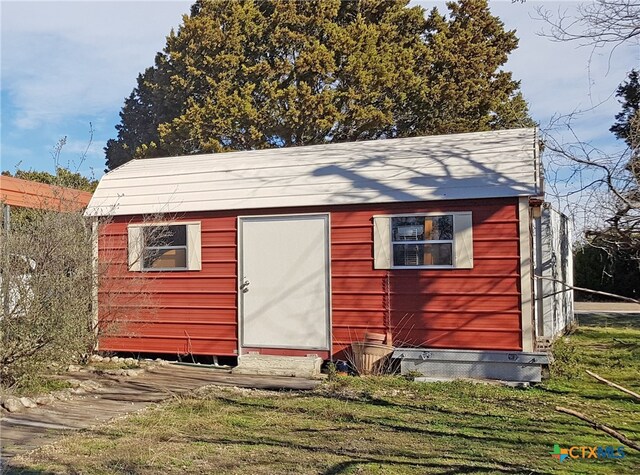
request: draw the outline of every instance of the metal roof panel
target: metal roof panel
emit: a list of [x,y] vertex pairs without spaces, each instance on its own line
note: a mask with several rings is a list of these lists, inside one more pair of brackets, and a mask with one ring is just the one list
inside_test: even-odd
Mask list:
[[286,206],[315,206],[345,204],[404,202],[536,195],[540,193],[539,169],[535,128],[331,144],[162,158],[133,160],[104,175],[87,209],[87,215],[125,215],[270,208]]

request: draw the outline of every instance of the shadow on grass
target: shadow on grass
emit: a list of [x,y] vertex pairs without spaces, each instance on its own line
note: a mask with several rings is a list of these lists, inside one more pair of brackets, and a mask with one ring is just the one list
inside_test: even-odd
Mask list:
[[[343,424],[364,424],[377,430],[414,434],[428,438],[446,438],[467,440],[470,444],[485,444],[490,443],[495,446],[503,445],[508,447],[514,441],[508,436],[494,436],[486,434],[487,428],[496,427],[496,421],[503,421],[503,427],[514,426],[511,416],[504,414],[491,414],[457,409],[435,408],[427,408],[411,404],[397,403],[378,398],[371,398],[366,400],[352,399],[341,399],[356,406],[374,406],[388,408],[395,411],[399,410],[412,421],[399,418],[395,415],[364,415],[345,413],[340,416]],[[266,406],[260,402],[247,400],[238,400],[231,398],[220,397],[218,399],[229,405],[243,406],[255,410],[272,410],[296,414],[313,412],[307,408]],[[567,435],[573,431],[544,429],[537,426],[532,420],[530,425],[519,425],[519,431],[524,434],[538,435],[542,433]],[[291,432],[319,433],[363,430],[359,428],[341,426],[332,428],[312,428],[290,429]],[[448,430],[436,429],[431,425],[436,424],[440,425],[441,419],[450,420],[451,416],[461,421],[461,425]],[[397,451],[392,455],[411,458],[422,457],[419,453]],[[463,429],[480,432],[477,435],[463,432]],[[418,415],[424,415],[427,420],[419,420]],[[471,423],[471,419],[478,419],[476,424]],[[305,394],[300,396],[306,398],[311,396]],[[501,435],[498,430],[496,435]]]
[[26,468],[19,467],[8,465],[3,465],[1,473],[5,475],[52,475],[56,472],[45,470]]
[[[444,475],[454,475],[462,473],[526,473],[535,474],[544,472],[529,471],[521,472],[522,468],[514,469],[502,469],[494,467],[485,467],[454,464],[448,465],[442,465],[429,463],[393,462],[393,464],[414,467],[417,469],[440,469],[435,472],[429,471],[429,473],[436,473]],[[337,475],[343,473],[356,473],[355,471],[359,465],[370,464],[383,464],[387,465],[389,463],[374,459],[358,459],[341,462],[336,464],[321,473],[321,475]]]
[[[338,463],[320,473],[328,475],[342,473],[351,469],[354,465],[373,464],[378,465],[414,467],[421,470],[432,469],[442,470],[437,473],[451,474],[472,472],[476,473],[520,473],[537,474],[544,473],[516,464],[501,462],[489,463],[486,458],[476,457],[465,454],[465,462],[461,463],[460,459],[442,454],[437,457],[443,459],[442,463],[421,461],[425,459],[433,460],[433,456],[411,452],[401,452],[395,451],[389,454],[370,453],[366,452],[359,454],[344,448],[319,447],[315,445],[307,445],[296,442],[286,441],[266,437],[262,437],[258,440],[254,439],[208,438],[194,437],[188,439],[192,442],[234,446],[264,446],[316,453],[320,452],[340,457],[347,457],[349,460]],[[410,460],[399,460],[401,458]]]
[[[594,385],[593,387],[587,389],[581,388],[579,394],[575,388],[568,387],[566,388],[553,388],[546,386],[541,389],[548,394],[567,397],[574,402],[579,402],[580,399],[586,399],[598,402],[610,402],[627,404],[628,403],[636,403],[637,401],[631,396],[618,392],[614,389],[608,389],[608,387],[599,387]],[[582,386],[585,382],[580,382]],[[616,406],[619,411],[620,407]]]

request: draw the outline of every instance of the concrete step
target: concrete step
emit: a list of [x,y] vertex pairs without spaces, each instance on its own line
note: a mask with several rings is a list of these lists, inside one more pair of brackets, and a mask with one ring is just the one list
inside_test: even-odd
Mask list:
[[315,356],[298,357],[265,355],[250,353],[238,357],[238,365],[232,371],[233,374],[261,375],[278,376],[284,376],[304,378],[317,378],[320,374],[321,366],[323,362],[322,358]]

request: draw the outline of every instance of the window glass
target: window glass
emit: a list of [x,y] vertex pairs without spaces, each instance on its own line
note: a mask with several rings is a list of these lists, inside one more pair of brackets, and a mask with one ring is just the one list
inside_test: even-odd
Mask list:
[[186,225],[170,225],[166,226],[150,226],[144,228],[145,247],[155,247],[178,246],[186,246]]
[[187,268],[186,255],[186,248],[178,249],[150,249],[146,248],[144,254],[144,263],[143,261],[144,268],[151,269],[183,268]]
[[453,215],[446,215],[448,216],[430,217],[425,217],[425,240],[453,240]]
[[453,266],[453,241],[454,235],[452,215],[443,215],[441,216],[411,216],[393,217],[391,221],[392,230],[393,266],[405,267],[410,266]]
[[150,226],[144,228],[144,236],[143,269],[151,270],[172,269],[187,269],[187,252],[186,225],[168,225],[166,226]]
[[393,266],[426,266],[430,265],[439,266],[447,266],[452,265],[452,243],[437,243],[432,244],[393,244]]
[[439,240],[453,240],[453,215],[445,215],[443,216],[418,216],[392,217],[392,236],[394,241],[403,241],[407,240],[414,241]]

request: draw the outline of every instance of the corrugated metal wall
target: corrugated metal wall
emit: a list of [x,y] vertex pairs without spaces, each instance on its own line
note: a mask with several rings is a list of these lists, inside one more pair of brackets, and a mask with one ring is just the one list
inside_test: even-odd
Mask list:
[[541,218],[536,222],[536,226],[540,226],[540,248],[541,258],[538,273],[542,278],[539,283],[537,335],[540,340],[551,340],[562,334],[574,322],[573,301],[573,263],[571,231],[571,224],[568,217],[549,206],[545,206],[542,211]]
[[187,354],[232,355],[237,347],[236,218],[234,214],[192,213],[184,217],[171,217],[172,221],[201,221],[202,271],[150,272],[144,273],[128,271],[126,263],[127,231],[128,218],[118,217],[104,227],[99,245],[100,261],[109,264],[109,277],[99,291],[100,315],[103,321],[111,322],[107,331],[113,335],[100,339],[101,350]]
[[[517,206],[517,198],[415,203],[346,206],[327,208],[302,208],[251,210],[240,215],[331,212],[331,257],[333,353],[338,354],[353,341],[361,339],[365,331],[385,332],[390,324],[395,345],[427,346],[444,348],[521,350],[520,324],[521,320]],[[202,220],[202,272],[129,273],[126,269],[126,218],[117,218],[105,227],[100,244],[101,262],[112,262],[110,273],[112,278],[107,280],[100,292],[101,318],[127,322],[111,326],[121,335],[102,338],[100,345],[101,350],[232,355],[237,348],[236,213],[185,213],[184,220]],[[383,214],[469,210],[473,211],[474,268],[453,270],[373,270],[372,215]]]
[[[517,215],[517,199],[489,199],[428,203],[417,205],[412,203],[358,207],[348,211],[332,213],[332,268],[334,353],[339,352],[354,340],[361,339],[365,331],[386,332],[386,320],[391,324],[394,345],[470,349],[497,349],[514,350],[521,349],[520,327],[521,317],[520,301],[519,238]],[[378,214],[386,214],[469,210],[473,212],[474,269],[420,270],[373,270],[371,216]]]

